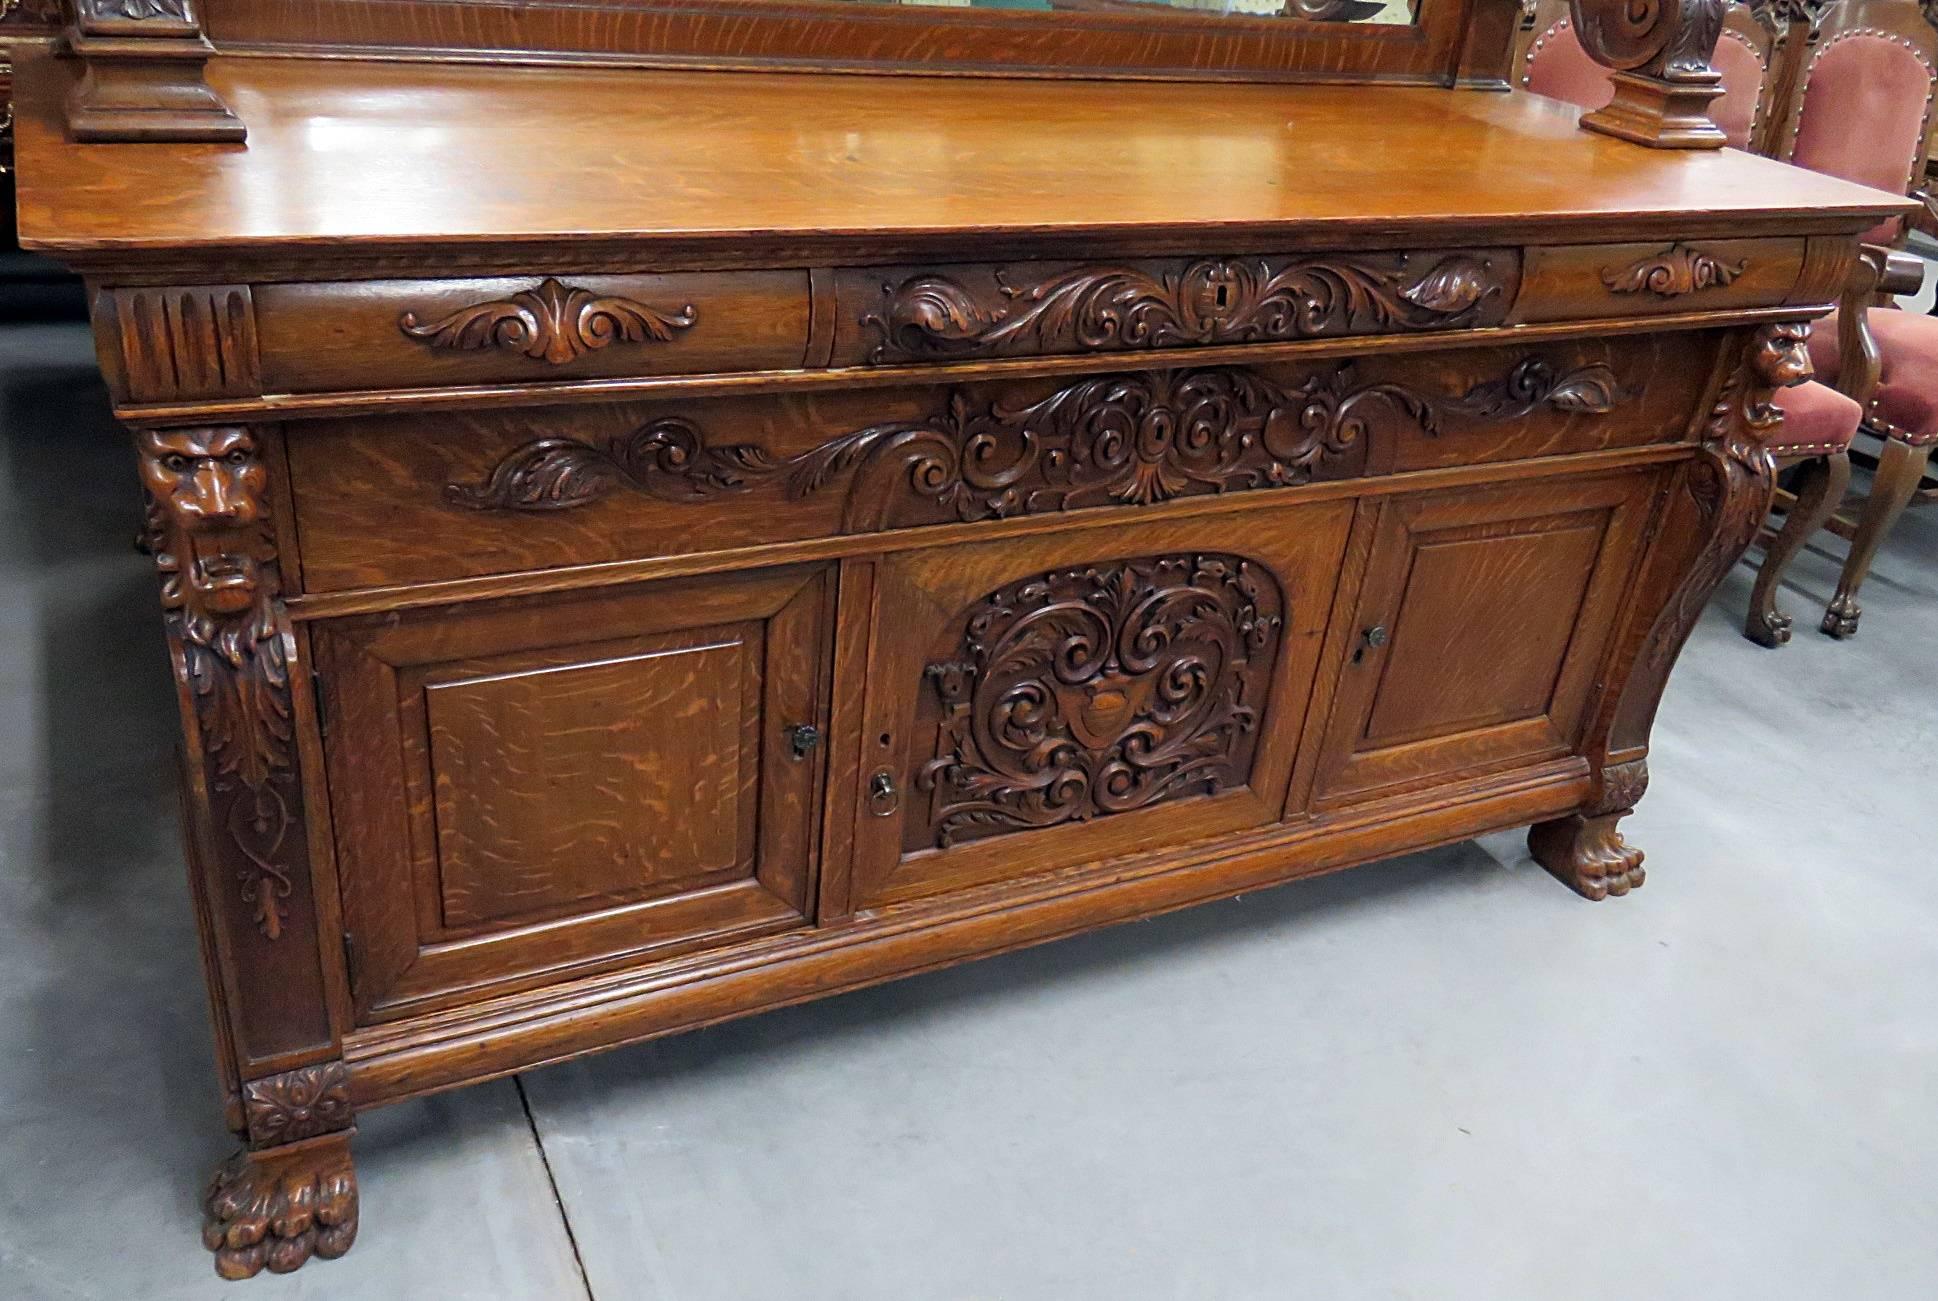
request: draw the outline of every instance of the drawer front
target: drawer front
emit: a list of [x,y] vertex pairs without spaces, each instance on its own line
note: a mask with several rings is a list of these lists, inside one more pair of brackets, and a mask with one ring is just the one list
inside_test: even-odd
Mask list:
[[1096,263],[1031,262],[853,269],[838,274],[834,365],[871,365],[940,360],[1119,352],[1480,327],[1501,323],[1514,303],[1520,279],[1520,255],[1512,249],[1483,248],[1432,251],[1258,255]]
[[810,312],[806,272],[771,272],[647,275],[579,275],[491,279],[264,285],[253,291],[264,391],[287,392],[518,382],[799,368],[806,352]]
[[1697,240],[1647,244],[1531,247],[1525,253],[1525,284],[1512,320],[1528,323],[1774,306],[1791,301],[1805,267],[1807,241],[1801,238]]
[[303,423],[289,427],[287,444],[307,591],[328,591],[704,551],[883,529],[1154,502],[1484,461],[1591,451],[1682,438],[1695,406],[1712,335],[1631,337],[1530,348],[1493,348],[1242,367],[1186,368],[959,385]]
[[325,700],[325,747],[358,1014],[365,1021],[507,986],[666,956],[806,924],[823,749],[790,743],[798,728],[827,729],[824,682],[833,595],[829,571],[798,569],[477,608],[324,624],[313,633]]

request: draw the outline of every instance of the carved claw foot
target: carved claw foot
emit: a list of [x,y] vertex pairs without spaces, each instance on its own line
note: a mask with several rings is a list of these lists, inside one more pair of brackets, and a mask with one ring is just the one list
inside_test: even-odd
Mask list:
[[358,1225],[358,1193],[346,1133],[339,1133],[264,1151],[241,1151],[216,1170],[205,1198],[204,1244],[215,1253],[216,1273],[229,1280],[252,1277],[266,1267],[275,1274],[294,1271],[314,1256],[331,1259],[342,1256],[354,1243]]
[[1625,812],[1595,816],[1574,815],[1534,825],[1529,834],[1529,850],[1544,869],[1584,897],[1597,901],[1624,894],[1644,884],[1643,852],[1627,844],[1615,826]]
[[1820,627],[1825,634],[1838,639],[1848,639],[1856,634],[1863,609],[1855,599],[1840,594],[1829,604]]
[[1765,648],[1775,649],[1787,645],[1792,639],[1793,622],[1790,617],[1777,611],[1759,612],[1753,609],[1750,614],[1744,630],[1746,638]]

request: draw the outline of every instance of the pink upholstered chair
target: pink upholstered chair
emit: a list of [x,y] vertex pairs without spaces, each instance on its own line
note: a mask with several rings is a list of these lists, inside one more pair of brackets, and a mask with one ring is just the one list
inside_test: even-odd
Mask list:
[[[1776,607],[1777,588],[1785,567],[1808,540],[1831,519],[1844,499],[1850,479],[1849,449],[1860,424],[1861,408],[1858,402],[1822,383],[1811,382],[1781,391],[1776,399],[1786,418],[1768,447],[1781,465],[1802,464],[1782,527],[1766,537],[1766,558],[1752,594],[1744,635],[1762,645],[1780,646],[1790,638],[1791,620]],[[1775,80],[1769,71],[1776,38],[1741,5],[1731,4],[1714,59],[1725,89],[1710,111],[1734,148],[1764,148],[1769,144],[1771,114],[1767,111]],[[1574,33],[1565,0],[1546,0],[1536,10],[1529,39],[1519,61],[1522,87],[1591,110],[1604,106],[1612,94],[1609,71],[1588,58]]]
[[[1725,27],[1713,60],[1724,81],[1724,94],[1712,105],[1711,114],[1733,147],[1760,152],[1767,147],[1771,115],[1766,111],[1774,80],[1769,76],[1775,42],[1773,33],[1759,23],[1747,6],[1734,3],[1727,5]],[[1523,29],[1524,45],[1517,60],[1519,85],[1530,91],[1592,110],[1606,106],[1612,95],[1611,73],[1586,55],[1574,31],[1566,0],[1542,0]]]
[[[1938,84],[1938,37],[1913,0],[1842,0],[1805,54],[1792,107],[1785,116],[1778,155],[1796,164],[1881,188],[1910,192],[1925,173],[1934,84]],[[1817,326],[1810,347],[1818,377],[1861,402],[1866,430],[1884,440],[1872,491],[1851,516],[1829,515],[1825,525],[1852,543],[1837,590],[1823,621],[1823,631],[1839,638],[1855,634],[1862,613],[1857,596],[1884,538],[1910,503],[1938,499],[1938,486],[1925,482],[1932,449],[1938,442],[1938,319],[1870,304],[1861,285],[1835,316]],[[1920,277],[1901,262],[1894,268],[1873,257],[1871,286],[1893,293],[1915,288]],[[1867,242],[1881,246],[1900,244],[1907,233],[1903,220],[1893,220],[1868,233]],[[1915,194],[1925,205],[1913,223],[1938,233],[1929,200]],[[1853,311],[1868,308],[1868,332],[1845,324]],[[1792,552],[1765,562],[1778,574]]]

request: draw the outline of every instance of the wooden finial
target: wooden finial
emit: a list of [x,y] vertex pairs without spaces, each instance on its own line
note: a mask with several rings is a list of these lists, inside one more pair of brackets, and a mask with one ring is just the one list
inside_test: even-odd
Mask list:
[[1655,148],[1720,148],[1727,140],[1709,114],[1710,105],[1722,92],[1721,78],[1710,62],[1724,23],[1724,0],[1570,0],[1575,30],[1586,53],[1614,71],[1615,96],[1607,107],[1584,115],[1581,126]]
[[246,127],[206,81],[206,62],[213,52],[189,0],[71,0],[64,48],[84,61],[84,74],[67,99],[67,120],[72,139],[85,142],[243,142]]

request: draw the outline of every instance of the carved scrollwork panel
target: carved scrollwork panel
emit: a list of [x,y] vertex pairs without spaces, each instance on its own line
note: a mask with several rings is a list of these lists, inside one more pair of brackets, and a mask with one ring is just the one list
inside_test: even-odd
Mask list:
[[416,312],[405,312],[398,321],[401,332],[430,346],[453,351],[504,350],[553,365],[564,365],[586,354],[619,343],[665,343],[697,323],[697,312],[690,303],[675,309],[654,307],[625,297],[599,294],[548,277],[534,288],[463,308],[432,321],[420,321]]
[[1010,583],[983,598],[961,616],[942,657],[929,664],[918,734],[935,736],[932,756],[917,773],[917,788],[929,797],[927,815],[907,818],[907,849],[941,848],[1004,833],[1087,821],[1194,795],[1213,794],[1247,784],[1285,614],[1279,585],[1265,569],[1236,555],[1209,553],[1161,556],[1054,570]]
[[1379,422],[1433,437],[1447,420],[1518,420],[1541,408],[1574,414],[1606,414],[1630,396],[1603,362],[1563,369],[1530,355],[1497,380],[1483,381],[1456,397],[1435,397],[1402,383],[1362,379],[1352,363],[1324,363],[1286,381],[1240,367],[1114,374],[1082,379],[1037,398],[1017,402],[976,388],[953,389],[930,418],[870,425],[838,435],[792,458],[777,458],[755,443],[712,444],[693,420],[664,416],[600,444],[560,436],[523,443],[497,462],[482,482],[448,484],[446,500],[468,509],[540,512],[573,509],[630,489],[670,502],[692,502],[742,492],[778,478],[796,501],[842,486],[851,528],[893,527],[956,520],[969,521],[1108,505],[1145,505],[1181,496],[1286,486],[1358,471]]
[[881,285],[883,303],[860,320],[875,339],[869,362],[1149,349],[1199,345],[1271,342],[1348,334],[1447,328],[1482,323],[1482,316],[1504,312],[1515,288],[1519,268],[1510,253],[1460,253],[1440,257],[1422,270],[1413,255],[1320,256],[1288,259],[1232,258],[1198,260],[1175,272],[1099,264],[1019,282],[998,271],[993,293],[978,290],[949,275],[927,274]]

